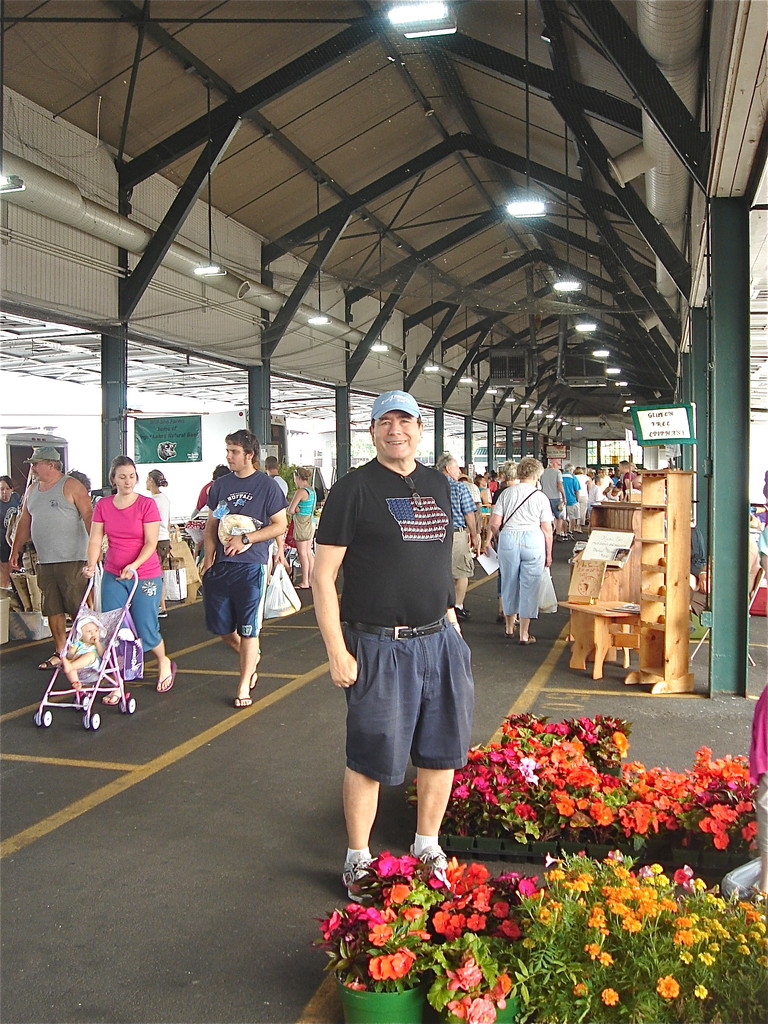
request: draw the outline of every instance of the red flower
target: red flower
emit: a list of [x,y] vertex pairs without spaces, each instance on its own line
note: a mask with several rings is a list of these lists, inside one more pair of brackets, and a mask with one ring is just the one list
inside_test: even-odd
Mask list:
[[369,965],[369,973],[376,980],[384,980],[401,978],[407,975],[417,958],[415,953],[405,948],[399,948],[396,953],[371,958]]

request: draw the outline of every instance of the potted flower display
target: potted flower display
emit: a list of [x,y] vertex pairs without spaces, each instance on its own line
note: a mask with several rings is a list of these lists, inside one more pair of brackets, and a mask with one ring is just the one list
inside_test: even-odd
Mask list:
[[544,872],[546,887],[534,896],[523,896],[519,910],[525,938],[515,946],[515,963],[509,965],[513,991],[521,1002],[521,1021],[650,1022],[753,1022],[764,1019],[767,963],[764,908],[742,902],[726,902],[685,867],[671,880],[657,864],[634,870],[631,862],[617,854],[599,863],[580,856],[567,856]]

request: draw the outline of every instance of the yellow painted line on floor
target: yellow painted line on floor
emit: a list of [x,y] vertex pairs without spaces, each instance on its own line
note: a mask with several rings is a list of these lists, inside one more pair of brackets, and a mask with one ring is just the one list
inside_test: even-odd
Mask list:
[[[626,697],[635,697],[642,698],[654,696],[656,698],[661,695],[653,695],[650,690],[638,685],[630,685],[620,689],[585,688],[551,687],[547,692],[554,693],[559,692],[587,697],[591,696]],[[669,696],[699,699],[707,699],[707,695],[699,693],[662,694],[662,696]]]
[[[539,694],[551,677],[555,667],[565,647],[569,633],[569,623],[566,623],[551,649],[539,667],[530,679],[507,713],[507,716],[530,710]],[[499,742],[502,735],[502,726],[490,738],[489,743]]]
[[[240,673],[236,670],[206,669],[188,668],[178,667],[177,676],[192,674],[196,674],[212,676],[230,676],[239,677]],[[259,670],[259,679],[273,678],[276,679],[295,679],[295,673],[280,673],[266,672]]]
[[[29,641],[22,644],[17,644],[12,647],[7,647],[7,653],[15,653],[17,651],[24,650],[31,647],[35,647],[52,642],[52,637],[47,637],[47,638],[35,641]],[[4,651],[0,650],[0,654],[5,653]]]
[[327,672],[330,665],[326,662],[297,677],[279,689],[255,702],[250,708],[240,710],[223,721],[152,760],[105,785],[46,818],[0,843],[0,858],[15,854],[36,841],[114,797],[183,759],[267,708],[302,688]]
[[47,757],[17,754],[3,752],[0,756],[0,760],[44,764],[68,767],[80,767],[123,772],[131,772],[141,767],[141,765],[129,763],[93,761],[87,760]]

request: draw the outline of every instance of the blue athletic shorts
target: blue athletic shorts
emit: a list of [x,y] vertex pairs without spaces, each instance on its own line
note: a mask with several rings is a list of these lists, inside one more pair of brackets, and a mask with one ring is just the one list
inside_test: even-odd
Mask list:
[[258,636],[261,628],[266,591],[266,564],[217,562],[203,576],[203,598],[206,626],[210,633],[221,636],[236,633],[245,638]]
[[[155,649],[162,641],[159,625],[158,613],[160,604],[162,576],[144,579],[139,579],[137,588],[130,605],[130,612],[144,651]],[[101,588],[101,606],[103,611],[110,611],[124,606],[133,585],[133,578],[124,581],[106,570],[103,573]]]
[[465,766],[471,736],[474,690],[468,646],[455,628],[448,623],[441,631],[423,637],[396,640],[356,631],[343,624],[346,647],[357,659],[358,674],[356,684],[344,690],[347,702],[347,767],[384,785],[398,785],[403,782],[409,758],[414,766],[429,769],[455,769]]

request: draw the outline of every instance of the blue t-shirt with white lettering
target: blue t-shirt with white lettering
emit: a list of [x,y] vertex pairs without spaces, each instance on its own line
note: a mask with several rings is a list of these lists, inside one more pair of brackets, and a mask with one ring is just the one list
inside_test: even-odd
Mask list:
[[578,504],[578,496],[579,484],[577,479],[572,473],[564,472],[562,475],[562,482],[565,495],[565,499],[566,505],[574,505]]
[[[208,505],[212,516],[219,520],[231,515],[248,517],[255,524],[251,527],[246,521],[238,521],[235,533],[250,532],[269,523],[270,518],[286,506],[286,499],[270,477],[258,471],[246,477],[240,477],[231,473],[214,481],[208,494]],[[227,557],[217,531],[216,552],[216,562],[227,562],[267,564],[271,541],[253,543],[243,551]]]

